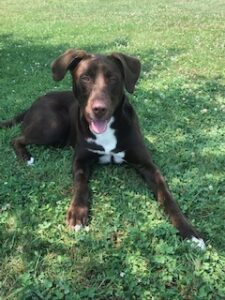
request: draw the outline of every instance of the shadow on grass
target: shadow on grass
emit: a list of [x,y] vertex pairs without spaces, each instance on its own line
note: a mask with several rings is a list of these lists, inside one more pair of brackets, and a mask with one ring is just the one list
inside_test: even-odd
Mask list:
[[[69,75],[66,79],[59,83],[53,82],[50,67],[51,62],[59,55],[69,48],[71,48],[71,44],[63,44],[56,46],[41,44],[37,44],[30,39],[26,41],[15,39],[12,34],[4,35],[0,36],[2,46],[0,50],[1,64],[1,77],[3,89],[1,91],[1,97],[4,101],[1,102],[0,112],[4,114],[8,115],[11,109],[15,109],[16,112],[23,103],[27,104],[37,97],[49,90],[56,88],[67,89],[71,89],[71,83]],[[168,67],[171,61],[171,58],[181,53],[183,50],[169,49],[160,52],[153,49],[150,49],[143,53],[135,53],[141,58],[143,65],[143,74],[153,77],[153,72],[155,77],[161,71]],[[85,50],[94,53],[105,53],[109,54],[116,47],[121,51],[125,50],[129,39],[116,39],[106,44],[97,43],[91,46],[89,44],[81,46]],[[74,45],[75,48],[80,48],[79,45]]]
[[[107,171],[115,176],[108,181],[101,183],[105,168],[97,171],[92,182],[93,196],[93,212],[101,217],[101,208],[97,203],[100,196],[102,205],[108,200],[108,209],[105,210],[102,225],[110,223],[110,227],[90,235],[83,233],[75,239],[73,234],[58,230],[57,223],[64,224],[64,216],[71,193],[69,172],[64,176],[63,171],[70,169],[70,162],[65,162],[63,157],[71,160],[71,155],[64,151],[36,150],[41,162],[37,171],[28,171],[23,167],[13,167],[13,163],[8,164],[5,160],[3,147],[1,162],[3,171],[1,175],[5,182],[10,174],[19,176],[11,181],[11,186],[15,184],[13,191],[5,188],[6,194],[1,193],[3,204],[12,201],[12,210],[5,211],[6,216],[2,228],[2,261],[7,261],[8,257],[20,252],[23,259],[21,270],[27,275],[17,278],[18,270],[9,276],[9,280],[14,280],[18,290],[23,287],[28,299],[42,299],[45,293],[52,295],[58,290],[65,295],[75,291],[85,299],[95,296],[101,299],[120,299],[124,297],[151,297],[157,293],[157,282],[163,283],[165,296],[169,289],[177,296],[186,284],[199,288],[203,282],[201,278],[194,277],[189,282],[185,282],[186,266],[180,261],[183,284],[179,280],[176,265],[183,248],[174,245],[177,241],[172,228],[167,221],[162,221],[157,213],[157,204],[148,205],[148,197],[152,198],[144,186],[128,167],[118,172],[114,167]],[[222,141],[224,121],[224,112],[221,100],[224,96],[225,88],[220,78],[209,79],[201,76],[175,82],[162,90],[154,89],[149,90],[139,87],[131,100],[138,111],[146,142],[153,155],[153,159],[161,168],[168,181],[175,196],[183,210],[194,222],[207,240],[212,241],[214,246],[222,253],[225,244],[223,235],[224,229],[224,179],[222,168],[225,157]],[[2,36],[3,47],[1,51],[3,75],[1,97],[6,100],[1,103],[0,112],[5,118],[24,108],[34,97],[49,90],[54,86],[50,74],[49,64],[58,55],[70,46],[65,44],[54,47],[30,44],[14,40],[12,35]],[[159,53],[152,49],[141,54],[144,62],[143,72],[153,78],[170,64],[171,59],[183,50],[169,49],[165,52]],[[87,51],[100,52],[107,52],[119,41],[115,41],[106,46],[100,44],[84,47]],[[146,210],[151,208],[160,220],[156,225],[147,215]],[[46,152],[50,162],[53,156],[54,165],[48,175],[49,169],[44,169]],[[127,178],[118,191],[118,174]],[[70,82],[66,80],[56,88],[70,89]],[[10,228],[10,219],[15,213],[16,219],[16,229]],[[48,184],[41,187],[40,181],[55,182],[53,187]],[[157,250],[156,243],[163,243],[165,250]],[[111,187],[109,193],[102,193],[106,185]],[[55,163],[57,172],[62,171],[58,179],[55,179]],[[67,199],[64,204],[57,202],[59,197]],[[40,207],[47,205],[49,211],[45,212]],[[191,272],[195,269],[191,265],[187,272]],[[166,273],[168,277],[174,271],[173,278],[166,278]],[[147,295],[149,284],[153,288]],[[126,231],[121,224],[128,224]],[[61,184],[63,191],[56,188]],[[73,279],[76,287],[71,287]],[[13,131],[8,130],[9,138]],[[118,194],[122,197],[123,203],[119,199]],[[144,199],[141,204],[137,199]],[[189,294],[187,289],[184,296]],[[132,204],[124,198],[130,199]],[[65,240],[61,241],[61,234]],[[38,210],[43,214],[39,216]],[[150,227],[151,221],[154,226]]]

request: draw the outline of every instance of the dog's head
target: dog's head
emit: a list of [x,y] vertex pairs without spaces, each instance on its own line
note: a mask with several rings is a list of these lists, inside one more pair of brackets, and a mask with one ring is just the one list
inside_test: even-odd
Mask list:
[[140,74],[141,65],[138,59],[119,53],[114,53],[108,56],[98,55],[93,55],[81,50],[70,49],[56,59],[51,65],[52,69],[53,77],[57,82],[63,79],[68,70],[71,72],[73,83],[73,90],[76,98],[79,103],[82,112],[89,125],[90,130],[95,133],[101,133],[106,130],[108,122],[123,99],[124,93],[124,88],[130,93],[132,93]]

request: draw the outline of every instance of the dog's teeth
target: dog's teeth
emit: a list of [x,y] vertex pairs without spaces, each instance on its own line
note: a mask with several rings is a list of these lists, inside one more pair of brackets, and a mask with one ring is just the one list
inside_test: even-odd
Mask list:
[[203,240],[204,239],[199,238],[201,239],[199,239],[193,236],[192,237],[189,241],[193,247],[197,247],[204,251],[205,249],[206,251],[206,246]]
[[82,226],[81,224],[78,224],[74,226],[74,230],[77,232],[81,230]]
[[32,157],[27,161],[27,165],[30,166],[34,165],[34,158]]

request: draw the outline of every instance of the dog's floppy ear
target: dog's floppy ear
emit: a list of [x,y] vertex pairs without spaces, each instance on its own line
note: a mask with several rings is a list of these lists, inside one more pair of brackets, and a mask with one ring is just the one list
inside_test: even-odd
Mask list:
[[139,77],[141,69],[141,65],[140,61],[136,58],[122,54],[123,53],[112,53],[111,56],[119,62],[122,68],[125,83],[125,87],[126,89],[129,93],[133,93],[135,85]]
[[82,59],[88,56],[88,53],[82,50],[69,49],[55,60],[55,61],[52,62],[51,67],[54,80],[59,81],[63,79],[65,75],[68,70],[73,70],[78,64]]

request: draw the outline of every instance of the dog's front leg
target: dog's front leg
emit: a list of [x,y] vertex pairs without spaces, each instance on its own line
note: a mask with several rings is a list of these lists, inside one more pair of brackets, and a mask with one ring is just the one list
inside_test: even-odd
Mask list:
[[67,215],[67,221],[70,227],[76,229],[74,230],[79,230],[82,226],[86,225],[88,220],[89,204],[89,195],[88,182],[90,174],[90,164],[84,159],[75,158],[73,166],[74,184],[74,192],[73,196]]
[[132,164],[141,175],[153,191],[156,198],[165,211],[169,216],[173,225],[177,228],[179,232],[183,239],[200,239],[200,235],[195,229],[187,220],[172,196],[164,179],[159,170],[156,166],[152,161],[147,149],[143,146],[138,149],[135,149],[135,151],[128,151],[125,158],[127,162]]

